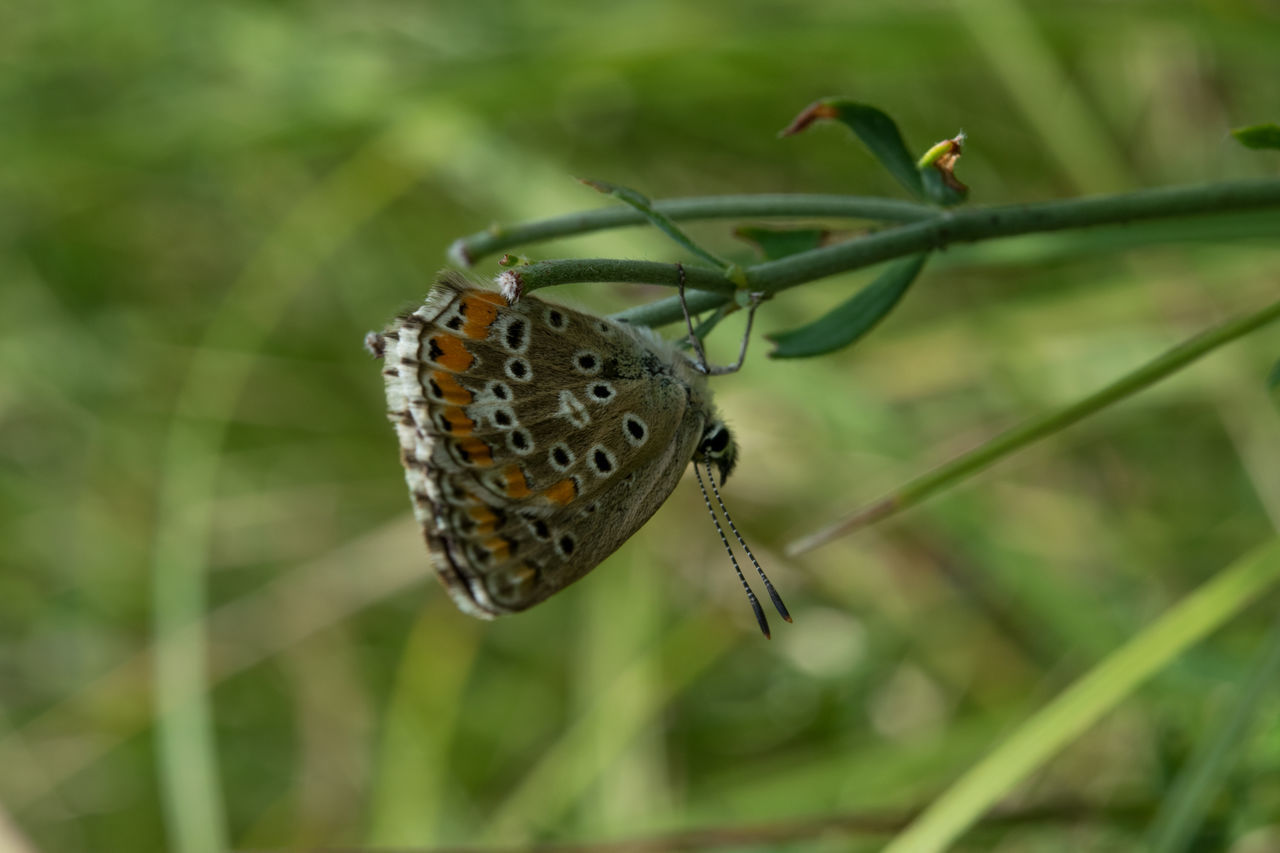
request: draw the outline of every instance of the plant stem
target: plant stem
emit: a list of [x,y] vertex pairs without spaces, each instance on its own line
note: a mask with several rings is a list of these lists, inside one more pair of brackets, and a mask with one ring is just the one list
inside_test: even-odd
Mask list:
[[[671,199],[654,202],[653,208],[673,220],[824,217],[882,221],[918,221],[936,216],[939,210],[929,205],[894,199],[823,194],[754,194]],[[647,224],[648,219],[636,210],[611,206],[506,227],[498,226],[460,238],[450,247],[450,257],[459,265],[470,266],[482,258],[516,246],[624,226]]]
[[1151,385],[1215,349],[1280,317],[1280,304],[1278,300],[1253,313],[1231,320],[1192,337],[1155,359],[1095,393],[1073,404],[1033,419],[1004,433],[991,441],[910,482],[888,495],[834,524],[790,544],[787,550],[792,555],[807,551],[920,503],[940,491],[1028,445],[1063,430],[1090,415]]
[[[962,243],[1029,234],[1280,206],[1280,179],[1269,178],[1146,190],[1132,193],[1039,203],[966,208],[958,211],[936,211],[928,218],[892,227],[870,235],[748,267],[744,270],[749,291],[774,294],[812,280],[869,266],[883,261]],[[592,281],[621,281],[676,285],[674,264],[608,259],[543,260],[517,269],[523,293],[556,284]],[[689,287],[724,294],[719,297],[702,296],[697,311],[725,304],[733,288],[717,271],[686,265]],[[654,326],[679,320],[682,316],[678,300],[671,298],[619,313],[619,318],[638,325]],[[725,197],[723,216],[733,216],[731,197]],[[619,209],[612,214],[638,216],[634,211]],[[544,222],[524,226],[527,233]],[[750,215],[740,208],[737,215]]]

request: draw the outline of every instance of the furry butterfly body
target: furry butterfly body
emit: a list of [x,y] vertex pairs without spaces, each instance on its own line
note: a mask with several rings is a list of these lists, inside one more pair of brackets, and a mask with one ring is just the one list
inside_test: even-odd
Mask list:
[[460,610],[484,618],[520,611],[541,601],[589,572],[643,525],[671,493],[690,461],[717,464],[723,480],[734,464],[737,448],[712,404],[704,375],[687,356],[648,331],[527,296],[514,304],[458,275],[444,274],[417,310],[396,318],[382,334],[370,333],[365,344],[383,360],[388,414],[398,436],[406,480],[435,570]]

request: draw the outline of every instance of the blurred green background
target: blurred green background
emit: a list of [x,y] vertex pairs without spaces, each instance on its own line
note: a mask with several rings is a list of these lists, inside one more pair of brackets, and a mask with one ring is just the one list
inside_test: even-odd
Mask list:
[[[899,195],[893,181],[838,127],[779,141],[774,134],[815,97],[844,93],[887,109],[916,151],[963,128],[970,140],[958,172],[983,204],[1277,173],[1278,157],[1234,145],[1228,128],[1280,118],[1280,11],[1269,2],[770,2],[170,3],[142,0],[57,4],[10,0],[0,14],[0,851],[136,851],[614,838],[846,813],[903,814],[926,803],[1039,705],[1280,524],[1280,418],[1263,381],[1280,352],[1280,329],[1266,329],[899,519],[794,560],[784,544],[1024,418],[1073,401],[1221,318],[1277,293],[1275,234],[1113,250],[1042,236],[949,251],[933,261],[902,307],[861,346],[822,359],[771,363],[758,339],[743,371],[714,385],[744,452],[725,498],[797,618],[761,639],[694,487],[686,480],[649,525],[588,579],[526,614],[485,624],[456,613],[437,586],[409,511],[377,366],[361,348],[362,335],[423,296],[452,239],[487,226],[604,205],[572,175],[616,181],[655,197],[769,191]],[[1084,802],[1084,810],[969,835],[971,850],[1127,850],[1146,825],[1109,810],[1154,808],[1179,764],[1216,724],[1253,657],[1277,602],[1270,598],[1179,660],[1025,785],[1017,803]],[[1280,699],[1272,690],[1200,842],[1209,850],[1280,842]],[[204,608],[210,690],[174,728],[158,729],[153,636],[186,608]],[[681,256],[650,230],[629,229],[526,250],[534,256],[598,255],[675,260]],[[851,293],[862,273],[792,290],[759,311],[760,332],[796,327]],[[607,312],[666,295],[641,287],[578,285],[551,296]],[[723,254],[750,259],[716,222],[690,230]],[[713,360],[728,361],[741,327],[737,316],[712,339]],[[792,849],[846,849],[848,835],[794,842]],[[177,644],[168,673],[202,678]]]

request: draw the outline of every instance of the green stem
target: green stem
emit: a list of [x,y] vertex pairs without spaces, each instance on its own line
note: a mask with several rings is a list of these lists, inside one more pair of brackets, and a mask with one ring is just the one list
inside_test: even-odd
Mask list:
[[787,551],[793,555],[811,549],[915,505],[1018,450],[1041,439],[1061,431],[1083,419],[1151,385],[1217,348],[1280,317],[1280,299],[1253,313],[1224,323],[1190,338],[1157,358],[1086,398],[1009,430],[986,444],[908,483],[892,493],[836,523],[790,544]]
[[[754,265],[744,270],[749,291],[773,294],[816,279],[869,266],[887,260],[962,243],[1029,234],[1280,206],[1280,179],[1269,178],[1147,190],[1131,193],[1027,204],[967,208],[959,211],[936,212],[929,218],[892,227],[864,237]],[[515,269],[523,293],[562,283],[597,281],[635,282],[676,285],[673,264],[605,259],[565,259],[539,262]],[[620,313],[617,317],[638,325],[656,326],[683,318],[677,299],[671,298]],[[717,272],[686,266],[690,287],[725,294],[721,298],[703,297],[699,311],[726,303],[731,292]],[[635,211],[619,210],[624,213],[639,217]]]
[[682,248],[727,274],[736,269],[734,265],[720,258],[707,249],[701,246],[688,235],[682,231],[672,218],[656,209],[652,201],[642,194],[630,188],[602,181],[579,179],[583,184],[597,190],[603,194],[611,196],[640,213],[652,225]]
[[[721,219],[823,217],[881,221],[915,221],[937,216],[937,209],[928,205],[894,199],[818,194],[756,194],[681,198],[653,202],[655,210],[676,221]],[[521,245],[619,227],[646,224],[649,220],[641,213],[632,209],[608,207],[503,227],[498,226],[460,238],[453,243],[449,253],[452,260],[461,266],[470,266],[482,258]]]

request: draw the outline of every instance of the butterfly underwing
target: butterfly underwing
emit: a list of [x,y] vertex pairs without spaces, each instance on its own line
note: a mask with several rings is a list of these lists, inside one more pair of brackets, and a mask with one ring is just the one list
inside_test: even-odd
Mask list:
[[419,308],[394,319],[383,333],[369,333],[365,346],[383,360],[388,414],[399,440],[406,481],[434,568],[460,610],[485,619],[529,608],[591,571],[647,521],[671,493],[690,461],[715,464],[724,480],[738,455],[731,435],[713,406],[704,375],[686,355],[650,331],[525,295],[512,305],[501,295],[454,273],[443,273]]

